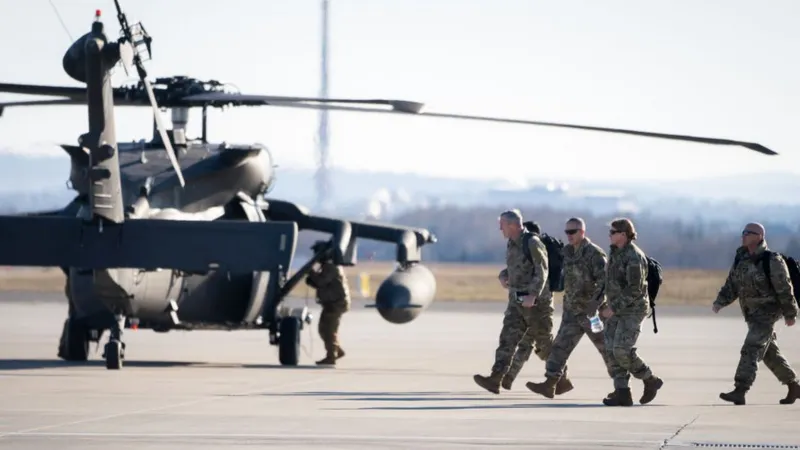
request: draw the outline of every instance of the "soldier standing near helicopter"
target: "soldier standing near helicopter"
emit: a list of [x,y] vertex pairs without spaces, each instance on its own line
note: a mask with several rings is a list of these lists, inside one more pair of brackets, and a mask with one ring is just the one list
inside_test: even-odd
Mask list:
[[[336,360],[346,355],[338,341],[338,332],[343,314],[349,311],[351,302],[348,283],[343,268],[333,262],[332,257],[328,254],[321,259],[319,265],[310,271],[306,278],[306,284],[316,289],[317,302],[322,306],[318,327],[319,334],[324,343],[326,351],[326,357],[316,363],[320,365],[336,365]],[[329,244],[324,241],[317,241],[311,248],[315,254],[325,249]]]

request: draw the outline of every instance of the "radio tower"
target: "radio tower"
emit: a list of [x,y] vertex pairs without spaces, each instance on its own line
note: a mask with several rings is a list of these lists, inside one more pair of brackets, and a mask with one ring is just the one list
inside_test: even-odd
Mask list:
[[[328,111],[323,109],[319,113],[319,123],[317,141],[317,171],[315,175],[316,188],[317,192],[317,210],[325,210],[330,206],[329,201],[331,197],[331,186],[328,169],[329,144],[328,125]],[[322,0],[322,22],[321,45],[321,80],[319,97],[324,98],[328,98],[328,27],[329,0]]]

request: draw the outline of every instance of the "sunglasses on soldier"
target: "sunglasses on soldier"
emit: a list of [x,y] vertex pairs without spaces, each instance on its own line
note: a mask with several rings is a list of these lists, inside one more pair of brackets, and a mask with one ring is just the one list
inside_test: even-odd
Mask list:
[[576,234],[579,230],[580,229],[565,229],[564,232],[568,235],[572,235]]
[[613,235],[618,233],[622,233],[622,231],[613,229],[612,229],[610,230],[609,231],[609,236],[613,236]]

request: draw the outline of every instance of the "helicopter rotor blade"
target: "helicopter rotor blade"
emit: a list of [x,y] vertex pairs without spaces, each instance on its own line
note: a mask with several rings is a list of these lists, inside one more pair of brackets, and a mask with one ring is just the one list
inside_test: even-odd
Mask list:
[[499,122],[504,123],[514,123],[563,128],[631,135],[646,137],[666,139],[718,145],[741,146],[754,151],[767,155],[777,155],[778,153],[760,144],[751,142],[719,138],[663,133],[651,132],[638,130],[570,124],[551,122],[488,117],[439,113],[423,113],[422,116],[445,118]]
[[[306,97],[250,95],[221,92],[209,92],[164,100],[164,107],[186,107],[265,106],[308,109],[398,114],[417,116],[518,124],[602,132],[717,145],[740,146],[765,155],[777,155],[778,153],[758,143],[718,138],[653,132],[616,128],[483,116],[422,112],[424,104],[412,101],[389,99],[333,99]],[[0,92],[66,96],[76,100],[81,99],[85,101],[85,90],[81,88],[11,84],[0,84]],[[142,77],[150,104],[154,109],[157,125],[174,168],[182,180],[172,147],[165,135],[151,85]],[[125,89],[115,88],[115,104],[119,106],[148,106],[143,98],[133,96]],[[387,106],[391,109],[370,108],[367,106]],[[66,101],[51,104],[72,104]],[[139,66],[141,61],[135,61]]]
[[[60,86],[18,84],[0,83],[0,93],[7,93],[29,95],[36,95],[62,97],[57,99],[45,99],[7,102],[0,102],[0,107],[31,106],[76,105],[85,106],[87,101],[86,88],[80,88]],[[151,106],[149,102],[131,94],[131,88],[119,88],[113,88],[114,102],[115,106],[126,106],[147,107]]]
[[412,113],[394,110],[328,105],[317,105],[287,102],[262,103],[265,106],[325,110],[381,113],[400,114],[412,116],[495,122],[574,129],[640,136],[646,137],[675,140],[717,145],[741,146],[750,150],[767,155],[777,155],[778,153],[758,143],[719,138],[662,133],[625,129],[539,121],[506,118],[440,113],[430,113],[426,112]]
[[70,105],[83,105],[86,103],[84,102],[72,99],[58,99],[56,100],[39,100],[27,101],[5,102],[0,103],[0,116],[1,118],[6,108],[10,107],[31,106],[47,106]]
[[257,106],[270,105],[275,102],[282,103],[291,103],[334,104],[338,103],[347,104],[381,105],[390,106],[394,111],[417,114],[422,110],[425,104],[413,101],[386,99],[338,99],[307,97],[272,96],[256,95],[250,95],[220,92],[210,92],[184,97],[177,101],[188,106]]
[[121,42],[119,47],[120,55],[120,62],[125,72],[126,76],[130,76],[131,71],[133,70],[134,60],[134,49],[132,45],[126,41]]
[[172,146],[163,124],[160,112],[153,93],[152,87],[147,79],[142,79],[152,107],[156,125],[164,146],[173,168],[179,180],[181,187],[185,187],[185,183],[182,172],[179,165]]

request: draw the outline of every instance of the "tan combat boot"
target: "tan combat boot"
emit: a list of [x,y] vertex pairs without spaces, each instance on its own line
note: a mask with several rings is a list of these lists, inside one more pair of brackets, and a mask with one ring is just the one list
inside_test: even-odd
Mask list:
[[779,403],[782,404],[793,404],[796,400],[800,399],[800,384],[796,381],[787,385],[788,391],[786,398],[780,400]]
[[334,351],[330,351],[328,352],[326,357],[316,362],[317,365],[335,365],[336,363],[336,354],[335,349]]
[[723,400],[734,403],[736,405],[745,405],[746,401],[745,399],[745,395],[748,390],[748,388],[737,386],[733,391],[726,393],[720,393],[719,397]]
[[499,394],[499,388],[503,378],[503,374],[500,372],[493,372],[489,377],[485,377],[479,374],[474,375],[473,380],[474,378],[475,383],[486,390],[495,394]]
[[342,348],[342,347],[337,345],[336,348],[336,355],[335,357],[337,360],[345,356],[346,354]]
[[650,378],[643,380],[644,386],[643,394],[640,400],[640,404],[644,405],[652,401],[656,396],[657,392],[663,385],[663,380],[655,376],[651,376]]
[[526,387],[533,392],[541,395],[545,397],[550,399],[554,398],[556,391],[556,387],[560,380],[554,377],[547,377],[543,383],[534,383],[530,382],[526,383]]
[[562,377],[558,381],[555,387],[555,395],[561,395],[570,391],[574,388],[573,384],[571,382],[568,377],[567,367],[565,367]]

